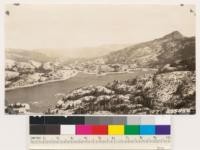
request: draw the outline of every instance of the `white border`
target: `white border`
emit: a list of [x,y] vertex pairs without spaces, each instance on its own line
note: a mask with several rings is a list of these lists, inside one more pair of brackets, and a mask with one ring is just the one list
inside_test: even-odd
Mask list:
[[[1,69],[0,76],[0,88],[2,89],[0,95],[2,95],[0,98],[0,108],[3,106],[3,109],[0,110],[4,113],[5,103],[5,86],[4,88],[5,83],[4,78],[5,80],[4,73],[5,64],[4,43],[4,35],[5,37],[4,28],[4,12],[5,8],[4,8],[6,4],[15,3],[34,4],[98,4],[96,5],[103,4],[110,4],[114,5],[129,4],[149,4],[168,5],[172,5],[184,3],[185,4],[196,4],[196,10],[199,10],[199,7],[200,1],[198,0],[152,0],[4,0],[2,4],[3,9],[3,12],[1,12],[1,17],[0,23],[3,22],[3,28],[1,27],[1,37],[0,45],[0,71]],[[200,58],[197,49],[199,49],[199,45],[197,43],[199,43],[199,35],[200,34],[196,34],[196,59],[197,58]],[[199,76],[199,66],[197,61],[196,63],[196,74],[198,80]],[[76,115],[91,116],[106,116],[108,115],[100,115],[82,114],[78,114]],[[199,19],[196,22],[196,30],[199,33],[199,28],[197,28],[199,24]],[[197,97],[199,97],[197,93],[196,98],[196,106],[199,106],[197,102],[198,98]],[[199,18],[199,15],[199,11],[197,11],[196,18]],[[130,116],[132,115],[120,114],[122,115],[117,115],[120,116]],[[196,87],[199,87],[198,83],[200,82],[196,81]],[[36,114],[32,113],[33,114],[30,114],[35,116],[40,114]],[[3,104],[2,103],[1,105],[2,101],[1,99],[3,99]],[[195,90],[198,91],[199,88]],[[197,113],[199,109],[197,108]],[[110,115],[108,116],[113,116],[114,115]],[[45,115],[43,114],[41,114],[41,115]],[[142,116],[144,115],[139,115]],[[148,115],[151,116],[153,115]]]
[[[196,19],[197,17],[196,26],[196,68],[196,108],[197,110],[196,115],[180,116],[173,116],[172,120],[174,124],[172,127],[172,134],[174,135],[172,140],[174,144],[173,143],[173,147],[177,150],[189,150],[187,149],[195,150],[199,150],[200,145],[199,138],[200,132],[199,128],[200,116],[199,114],[200,104],[198,99],[200,96],[198,91],[200,91],[199,85],[200,75],[199,63],[200,61],[200,51],[199,53],[200,47],[200,28],[199,30],[200,24],[200,1],[198,0],[67,0],[69,1],[63,0],[3,0],[5,1],[0,0],[0,59],[0,114],[1,126],[0,130],[1,136],[0,134],[1,147],[2,149],[11,150],[15,149],[16,150],[25,150],[28,146],[28,142],[24,143],[24,141],[29,141],[27,136],[27,140],[23,139],[24,138],[24,134],[28,135],[28,131],[27,127],[28,123],[28,116],[5,116],[4,113],[4,54],[4,11],[3,4],[16,2],[31,3],[33,2],[34,4],[39,3],[45,3],[47,2],[53,4],[59,3],[72,4],[165,4],[178,4],[182,3],[189,4],[196,4]],[[20,135],[12,135],[14,130],[19,130]],[[12,136],[16,137],[14,139],[9,137],[14,137]]]
[[38,4],[42,4],[40,3],[47,4],[45,3],[60,4],[93,4],[162,4],[178,4],[182,3],[187,4],[193,4],[198,2],[198,0],[5,0],[5,3],[29,3],[34,4],[32,3]]

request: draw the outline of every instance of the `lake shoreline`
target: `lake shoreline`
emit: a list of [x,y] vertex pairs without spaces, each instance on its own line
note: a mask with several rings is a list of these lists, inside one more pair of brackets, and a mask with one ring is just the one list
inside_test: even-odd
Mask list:
[[[149,72],[143,71],[135,71],[133,72],[124,72],[118,73],[120,72],[114,73],[108,73],[107,75],[103,74],[97,75],[93,74],[89,74],[82,72],[80,72],[75,76],[63,81],[51,81],[52,83],[43,84],[43,85],[32,86],[28,88],[21,88],[5,92],[5,96],[6,98],[7,104],[10,104],[18,102],[23,103],[27,103],[29,104],[31,108],[31,112],[39,113],[44,112],[48,109],[49,106],[53,106],[55,105],[57,101],[55,95],[59,93],[63,93],[67,94],[76,89],[83,87],[92,85],[97,86],[104,86],[109,83],[113,82],[114,80],[123,81],[127,80],[128,79],[132,79],[145,74]],[[34,104],[35,101],[39,102],[37,103],[39,104]]]
[[67,78],[53,80],[37,83],[31,84],[23,86],[9,88],[5,88],[6,93],[8,91],[10,91],[23,88],[34,87],[36,86],[45,84],[50,83],[62,81],[64,81],[74,77],[79,73],[83,73],[91,75],[102,76],[108,75],[111,74],[116,74],[131,73],[135,73],[131,71],[132,72],[111,72],[99,74],[95,73],[91,73],[85,72],[77,71],[75,74]]
[[[44,84],[56,82],[63,81],[67,80],[74,77],[79,73],[82,73],[90,75],[102,76],[116,74],[130,73],[134,73],[134,71],[127,71],[121,72],[123,71],[119,72],[109,72],[100,74],[94,73],[90,73],[82,71],[77,71],[76,73],[69,77],[61,79],[52,80],[38,83],[31,84],[23,86],[9,88],[5,88],[5,92],[11,91],[13,90],[25,88],[38,86],[39,85],[44,85]],[[134,70],[137,71],[139,70]]]
[[34,87],[36,86],[45,84],[50,83],[61,81],[64,81],[76,76],[79,72],[77,71],[76,73],[69,77],[61,79],[52,80],[38,83],[31,84],[23,86],[9,88],[5,88],[6,93],[8,91],[10,91],[23,88]]

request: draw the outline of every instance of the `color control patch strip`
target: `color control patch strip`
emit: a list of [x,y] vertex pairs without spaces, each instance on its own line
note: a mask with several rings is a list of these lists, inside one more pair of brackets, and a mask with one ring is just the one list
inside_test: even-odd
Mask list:
[[154,149],[171,150],[171,125],[169,116],[127,116],[108,116],[110,117],[102,116],[71,116],[67,117],[61,116],[45,116],[43,117],[30,117],[30,139],[29,150],[91,150],[99,149],[105,150],[109,150],[113,149],[120,150],[156,150]]
[[116,117],[86,117],[88,116],[83,117],[75,116],[71,117],[51,116],[48,116],[44,117],[30,117],[30,134],[33,135],[68,135],[170,135],[171,131],[170,122],[163,119],[157,119],[154,117],[122,117],[124,116]]

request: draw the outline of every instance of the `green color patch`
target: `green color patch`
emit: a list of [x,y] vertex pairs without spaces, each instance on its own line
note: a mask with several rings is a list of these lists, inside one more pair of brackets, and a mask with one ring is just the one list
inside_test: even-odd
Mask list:
[[140,133],[140,126],[138,125],[126,125],[125,128],[125,135],[139,135]]

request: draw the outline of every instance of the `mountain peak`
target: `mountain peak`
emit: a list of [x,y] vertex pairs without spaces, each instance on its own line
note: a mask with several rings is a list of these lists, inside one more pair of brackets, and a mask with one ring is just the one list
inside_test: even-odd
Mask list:
[[168,34],[163,37],[165,39],[180,39],[184,37],[179,31],[173,31],[173,32]]

